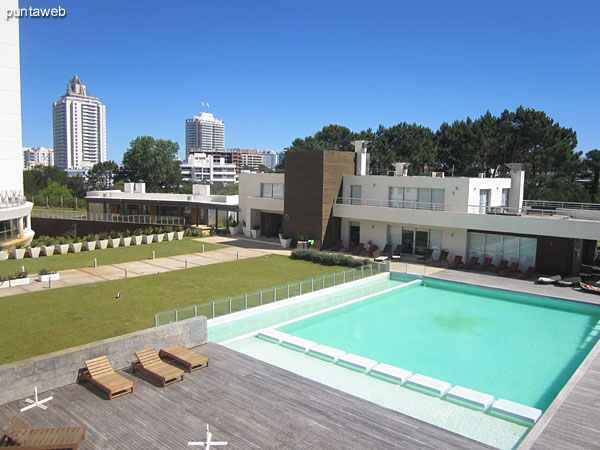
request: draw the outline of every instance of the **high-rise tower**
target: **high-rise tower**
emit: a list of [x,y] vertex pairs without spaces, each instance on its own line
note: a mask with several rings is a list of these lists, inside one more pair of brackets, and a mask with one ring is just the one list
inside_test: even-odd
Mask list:
[[190,152],[201,151],[220,150],[224,150],[225,146],[225,125],[223,121],[216,119],[211,113],[201,112],[197,115],[190,119],[186,119],[186,161]]
[[67,92],[53,104],[53,128],[55,165],[67,169],[77,169],[88,168],[99,162],[106,162],[106,107],[96,98],[88,95],[86,87],[80,80],[76,74],[68,84]]

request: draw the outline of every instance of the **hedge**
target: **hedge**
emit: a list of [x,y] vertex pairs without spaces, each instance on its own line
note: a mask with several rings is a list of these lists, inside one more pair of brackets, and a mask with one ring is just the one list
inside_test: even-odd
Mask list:
[[338,254],[331,254],[323,253],[313,250],[298,249],[293,251],[290,256],[292,259],[305,260],[324,265],[335,265],[353,267],[357,267],[366,265],[370,262],[365,259],[355,259],[349,256]]

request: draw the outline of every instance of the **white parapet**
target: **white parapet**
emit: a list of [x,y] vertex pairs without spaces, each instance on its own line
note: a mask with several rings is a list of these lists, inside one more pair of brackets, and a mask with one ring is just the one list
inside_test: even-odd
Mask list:
[[321,344],[309,349],[309,354],[317,357],[335,362],[341,357],[346,354],[344,351],[331,347]]
[[298,337],[291,336],[282,340],[282,345],[305,353],[312,348],[316,347],[318,345],[315,342]]
[[408,386],[412,386],[437,395],[441,397],[449,391],[451,387],[450,383],[433,378],[418,374],[416,374],[408,379],[407,384]]
[[492,395],[487,394],[459,386],[454,386],[447,392],[446,397],[458,400],[472,405],[483,410],[487,410],[493,402],[494,398]]
[[349,367],[363,371],[367,373],[374,367],[378,364],[376,361],[353,354],[346,354],[338,359],[338,364],[349,366]]
[[538,409],[514,402],[503,399],[499,399],[491,406],[490,411],[522,420],[531,424],[535,424],[542,415],[542,411]]
[[370,373],[390,380],[394,382],[399,382],[399,384],[403,384],[413,375],[410,371],[393,366],[387,364],[381,363],[371,369]]
[[283,340],[290,337],[290,335],[286,333],[273,329],[265,329],[260,331],[257,335],[257,337],[274,343],[281,344]]

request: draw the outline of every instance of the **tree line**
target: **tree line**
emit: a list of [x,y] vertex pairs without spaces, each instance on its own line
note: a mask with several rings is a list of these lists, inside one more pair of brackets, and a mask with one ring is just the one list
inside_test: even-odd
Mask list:
[[474,120],[470,118],[442,124],[435,132],[428,127],[404,122],[388,127],[381,125],[375,131],[370,128],[356,133],[343,126],[330,124],[311,136],[295,139],[288,151],[328,150],[353,151],[355,147],[350,143],[355,140],[368,140],[372,174],[384,175],[391,171],[395,162],[409,163],[409,175],[425,175],[433,171],[444,172],[448,175],[472,177],[482,173],[487,177],[506,177],[511,171],[505,164],[522,162],[525,166],[525,195],[527,199],[584,202],[599,202],[600,150],[589,150],[585,158],[582,151],[575,151],[577,144],[576,131],[563,127],[542,111],[520,107],[513,112],[506,110],[498,118],[489,112]]

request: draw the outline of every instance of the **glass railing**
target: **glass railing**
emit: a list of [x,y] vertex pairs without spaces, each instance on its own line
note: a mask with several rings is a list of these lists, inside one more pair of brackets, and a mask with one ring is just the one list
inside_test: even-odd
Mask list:
[[295,282],[210,301],[196,304],[155,314],[155,326],[158,326],[199,316],[205,316],[209,319],[283,300],[369,277],[389,271],[387,263],[374,263],[356,268],[349,268],[343,271],[297,281]]

